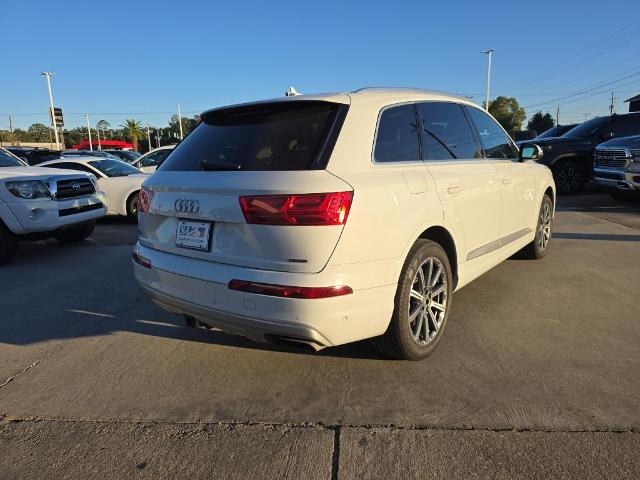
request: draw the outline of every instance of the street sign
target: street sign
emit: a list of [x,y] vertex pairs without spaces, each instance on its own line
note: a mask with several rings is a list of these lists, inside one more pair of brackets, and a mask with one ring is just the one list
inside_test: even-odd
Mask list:
[[52,118],[56,126],[64,126],[63,115],[62,109],[57,107],[53,107],[53,112],[51,112]]

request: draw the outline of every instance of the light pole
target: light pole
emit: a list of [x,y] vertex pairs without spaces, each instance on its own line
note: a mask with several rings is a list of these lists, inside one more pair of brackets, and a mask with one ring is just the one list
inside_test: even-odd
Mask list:
[[180,105],[177,105],[178,117],[179,126],[180,140],[184,139],[183,138],[183,130],[182,123],[181,110]]
[[100,132],[98,126],[96,126],[97,135],[98,145],[98,150],[102,151],[101,145]]
[[147,131],[148,145],[148,149],[150,152],[152,148],[151,146],[150,129],[150,127],[147,123]]
[[50,106],[50,114],[52,126],[54,131],[56,144],[56,148],[60,148],[59,138],[54,116],[54,105],[51,86],[50,78],[54,74],[50,72],[41,72],[41,75],[45,76],[47,80],[49,98]]
[[87,123],[88,134],[89,140],[89,147],[90,151],[93,151],[92,144],[92,139],[90,125],[89,114],[85,114],[86,119]]
[[489,107],[490,91],[491,74],[492,62],[492,56],[495,49],[489,49],[489,50],[481,52],[488,55],[487,81],[486,88],[486,95],[485,108],[488,112]]

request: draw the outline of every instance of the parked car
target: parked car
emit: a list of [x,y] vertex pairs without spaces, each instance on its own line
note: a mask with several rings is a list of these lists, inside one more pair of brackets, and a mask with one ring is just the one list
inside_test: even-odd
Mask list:
[[44,167],[71,170],[76,170],[92,174],[97,178],[97,186],[106,195],[107,215],[127,215],[132,218],[136,217],[138,209],[138,196],[141,185],[148,175],[144,174],[134,167],[125,162],[108,158],[90,157],[72,157],[46,162],[39,165]]
[[61,157],[67,157],[65,158],[74,157],[87,157],[91,156],[96,157],[109,158],[119,160],[121,159],[119,157],[107,152],[98,150],[66,150],[61,153]]
[[0,264],[6,263],[15,255],[19,240],[37,240],[54,237],[63,242],[78,242],[90,236],[93,231],[96,219],[104,216],[106,212],[103,195],[96,191],[95,178],[89,174],[71,171],[31,167],[5,149],[0,148]]
[[347,94],[299,95],[276,100],[225,107],[202,113],[202,122],[175,149],[159,170],[146,180],[140,193],[139,238],[133,257],[136,278],[143,290],[163,308],[187,317],[189,323],[199,322],[260,341],[303,345],[316,349],[373,337],[384,352],[396,358],[421,359],[436,347],[447,324],[453,292],[520,250],[529,258],[541,258],[548,252],[555,198],[554,185],[550,170],[534,161],[542,151],[533,145],[520,151],[496,121],[476,104],[458,97],[417,90],[365,89]]
[[102,150],[105,152],[115,156],[124,161],[128,163],[132,163],[136,160],[141,157],[141,154],[138,152],[130,150]]
[[598,145],[594,157],[594,179],[595,183],[608,188],[613,197],[624,199],[640,198],[640,135],[613,139]]
[[36,165],[43,162],[59,158],[61,154],[60,151],[43,148],[33,147],[5,147],[5,150],[20,158],[30,165]]
[[[581,190],[583,186],[593,175],[593,156],[597,145],[609,139],[640,134],[640,112],[593,118],[573,128],[560,137],[541,139],[535,139],[535,143],[542,147],[544,154],[540,162],[551,168],[557,185],[558,192],[562,194],[574,194]],[[528,142],[523,142],[521,146],[526,146]]]
[[516,130],[508,132],[510,136],[514,141],[519,142],[524,141],[531,140],[536,137],[537,133],[535,130]]
[[569,124],[567,125],[557,125],[551,128],[536,136],[535,140],[548,138],[552,138],[559,137],[573,128],[574,128],[579,124]]
[[175,147],[175,145],[171,145],[167,146],[164,146],[150,151],[133,162],[133,165],[145,173],[153,173],[165,160]]

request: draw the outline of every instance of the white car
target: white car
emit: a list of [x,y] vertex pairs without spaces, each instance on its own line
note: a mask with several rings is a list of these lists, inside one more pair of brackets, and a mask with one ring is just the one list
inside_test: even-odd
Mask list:
[[209,110],[202,115],[203,121],[174,151],[160,169],[146,181],[140,194],[139,239],[134,251],[135,276],[144,291],[164,309],[185,316],[191,324],[198,322],[260,341],[303,345],[317,349],[373,337],[384,352],[396,358],[420,359],[438,345],[447,324],[453,293],[520,250],[529,257],[541,258],[548,252],[556,190],[550,170],[534,161],[542,154],[537,145],[519,151],[509,136],[489,114],[467,99],[432,92],[396,89],[365,89],[351,93],[299,96]]
[[164,161],[175,147],[175,145],[170,145],[168,146],[164,146],[150,151],[132,162],[131,164],[145,173],[153,173]]
[[64,242],[76,242],[86,239],[93,231],[96,219],[104,216],[106,212],[104,195],[96,191],[95,177],[84,173],[32,167],[4,149],[0,148],[0,265],[7,262],[15,255],[19,240],[37,240],[54,237]]
[[137,217],[138,205],[138,196],[142,183],[149,175],[141,173],[138,169],[127,163],[120,160],[96,157],[72,157],[40,163],[38,167],[54,168],[87,172],[97,177],[98,188],[106,195],[106,201],[109,215],[126,215],[132,218]]

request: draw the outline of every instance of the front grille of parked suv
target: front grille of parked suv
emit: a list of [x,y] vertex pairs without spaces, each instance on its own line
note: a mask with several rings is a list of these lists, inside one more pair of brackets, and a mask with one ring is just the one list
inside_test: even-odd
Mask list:
[[57,189],[56,198],[57,200],[72,198],[88,195],[95,193],[95,187],[92,181],[87,178],[79,178],[75,179],[68,179],[57,181]]
[[626,150],[620,149],[609,149],[605,150],[604,149],[600,150],[596,150],[594,157],[595,167],[624,168],[628,159]]

